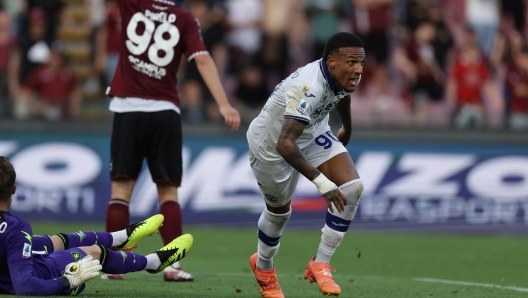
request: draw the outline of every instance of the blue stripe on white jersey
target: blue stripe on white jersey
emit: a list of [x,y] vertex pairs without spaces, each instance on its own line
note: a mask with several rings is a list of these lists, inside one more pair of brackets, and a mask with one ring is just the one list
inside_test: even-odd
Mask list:
[[286,115],[285,114],[284,119],[293,119],[301,121],[308,124],[311,123],[304,118],[295,116],[294,116]]

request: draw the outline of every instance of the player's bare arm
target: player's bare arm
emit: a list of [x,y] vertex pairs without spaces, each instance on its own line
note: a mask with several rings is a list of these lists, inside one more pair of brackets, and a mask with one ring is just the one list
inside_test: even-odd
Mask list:
[[351,99],[350,94],[342,99],[340,101],[336,107],[336,111],[337,111],[342,123],[342,126],[339,131],[337,135],[338,140],[345,146],[349,143],[352,133],[352,128],[351,111],[350,107]]
[[[293,119],[285,119],[276,147],[276,149],[287,162],[300,173],[310,180],[313,181],[322,175],[320,171],[310,164],[298,146],[296,141],[303,131],[306,125],[301,121]],[[329,209],[333,212],[333,204],[339,212],[343,212],[346,202],[346,198],[337,187],[329,191],[322,194],[323,197],[327,203]]]
[[221,83],[215,63],[209,55],[199,55],[194,58],[198,69],[204,81],[214,98],[219,107],[220,112],[224,118],[226,126],[233,131],[238,130],[240,123],[240,117],[238,111],[231,106],[228,100]]

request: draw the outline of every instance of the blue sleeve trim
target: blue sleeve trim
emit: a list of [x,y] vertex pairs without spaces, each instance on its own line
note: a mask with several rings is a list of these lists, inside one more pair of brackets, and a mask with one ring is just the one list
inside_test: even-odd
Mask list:
[[284,118],[285,119],[293,119],[298,120],[305,123],[310,124],[310,121],[305,118],[294,116],[289,115],[285,115]]

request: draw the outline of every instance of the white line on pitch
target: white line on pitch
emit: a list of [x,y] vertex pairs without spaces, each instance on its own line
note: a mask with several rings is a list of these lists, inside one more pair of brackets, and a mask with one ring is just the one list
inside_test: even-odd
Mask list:
[[512,290],[522,292],[528,292],[528,288],[517,287],[513,286],[504,286],[493,284],[478,283],[461,281],[447,280],[440,279],[426,278],[413,278],[413,280],[417,281],[435,283],[451,284],[458,285],[472,286],[479,287],[494,288],[499,289]]

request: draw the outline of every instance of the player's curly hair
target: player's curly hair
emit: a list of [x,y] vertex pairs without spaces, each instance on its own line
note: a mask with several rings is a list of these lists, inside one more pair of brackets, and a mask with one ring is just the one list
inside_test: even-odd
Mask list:
[[332,55],[341,48],[350,47],[355,47],[364,48],[364,43],[360,38],[353,34],[345,32],[340,32],[335,34],[331,37],[327,41],[323,55],[323,59],[326,61],[329,55]]
[[7,201],[11,197],[13,188],[15,184],[16,177],[16,173],[13,166],[7,157],[0,156],[0,201]]

